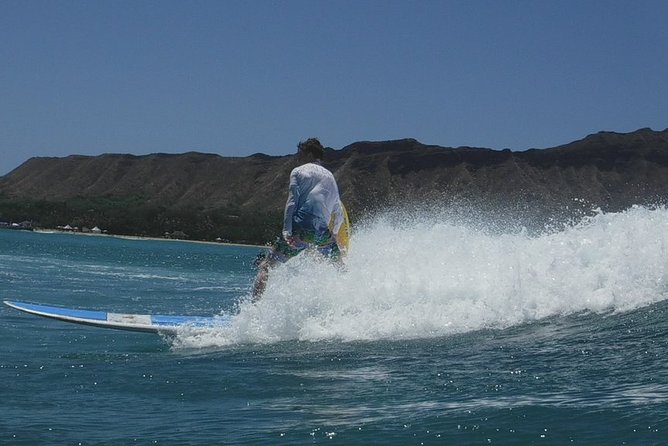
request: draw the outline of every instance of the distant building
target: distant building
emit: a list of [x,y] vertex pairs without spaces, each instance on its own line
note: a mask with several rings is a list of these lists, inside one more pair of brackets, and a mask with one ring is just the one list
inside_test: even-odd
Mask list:
[[32,231],[33,230],[32,223],[33,222],[27,221],[22,221],[24,222],[18,223],[17,223],[0,222],[0,228],[9,229],[21,230],[25,230]]

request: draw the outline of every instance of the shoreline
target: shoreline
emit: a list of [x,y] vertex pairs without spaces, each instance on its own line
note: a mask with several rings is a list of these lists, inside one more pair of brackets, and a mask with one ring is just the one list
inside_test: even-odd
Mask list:
[[80,236],[107,237],[117,238],[126,240],[147,241],[155,241],[178,242],[202,244],[222,246],[231,246],[264,249],[268,249],[268,246],[264,245],[247,244],[230,242],[222,242],[199,240],[194,240],[176,239],[155,237],[139,236],[117,234],[89,233],[70,231],[64,231],[53,229],[33,229],[33,232],[45,234],[68,234]]

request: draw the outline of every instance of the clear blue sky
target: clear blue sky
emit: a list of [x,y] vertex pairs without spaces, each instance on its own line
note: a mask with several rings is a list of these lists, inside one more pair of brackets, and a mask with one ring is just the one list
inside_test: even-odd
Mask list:
[[644,126],[663,131],[668,125],[668,1],[631,0],[393,1],[145,1],[141,0],[75,1],[0,0],[0,176],[34,156],[65,156],[71,154],[182,152],[193,150],[231,156],[293,153],[298,140],[317,135],[324,144],[338,149],[358,140],[381,140],[413,137],[425,143],[456,147],[464,145],[520,150],[560,145],[601,130],[628,132]]

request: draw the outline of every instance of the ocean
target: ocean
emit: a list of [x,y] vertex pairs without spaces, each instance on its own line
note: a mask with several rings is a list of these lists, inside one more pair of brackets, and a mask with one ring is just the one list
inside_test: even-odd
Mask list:
[[263,300],[253,305],[249,299],[259,248],[55,233],[0,231],[0,299],[120,312],[205,315],[233,313],[231,326],[207,331],[185,330],[174,337],[102,329],[58,322],[20,313],[3,305],[0,311],[0,445],[243,445],[247,444],[408,445],[667,445],[668,438],[668,209],[636,207],[620,213],[599,213],[584,220],[541,232],[459,220],[446,214],[415,219],[386,215],[356,226],[344,270],[305,254],[273,270]]

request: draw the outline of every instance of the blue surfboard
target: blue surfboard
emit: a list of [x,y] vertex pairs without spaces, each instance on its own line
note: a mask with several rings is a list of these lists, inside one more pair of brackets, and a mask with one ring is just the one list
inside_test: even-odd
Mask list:
[[179,330],[183,330],[188,327],[195,328],[215,328],[230,325],[231,315],[224,315],[207,317],[203,316],[128,314],[50,306],[16,301],[4,301],[5,305],[20,311],[30,314],[71,323],[122,330],[169,334],[176,334]]

